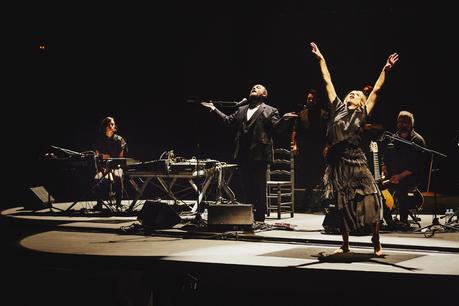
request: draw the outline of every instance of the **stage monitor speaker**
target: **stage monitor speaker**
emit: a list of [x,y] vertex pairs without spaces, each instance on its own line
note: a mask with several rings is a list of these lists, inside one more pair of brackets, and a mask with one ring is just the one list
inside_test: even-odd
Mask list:
[[212,231],[249,231],[253,229],[253,220],[252,205],[244,204],[214,204],[208,206],[208,229]]
[[171,228],[177,224],[180,223],[181,219],[179,215],[175,212],[171,206],[158,200],[152,201],[146,201],[138,215],[137,219],[139,220],[144,227],[151,229],[164,229]]
[[38,210],[48,208],[55,202],[55,200],[52,195],[48,192],[44,186],[37,186],[28,188],[25,194],[22,198],[21,204],[25,209]]

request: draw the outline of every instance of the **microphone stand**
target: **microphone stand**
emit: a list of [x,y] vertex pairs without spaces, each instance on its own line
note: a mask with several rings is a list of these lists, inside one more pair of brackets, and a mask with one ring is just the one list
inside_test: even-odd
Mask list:
[[[433,165],[435,156],[444,157],[448,156],[435,150],[428,149],[419,145],[415,143],[404,139],[392,133],[386,131],[382,136],[411,146],[423,152],[430,154],[429,175],[427,189],[429,193],[431,185],[432,172],[434,172]],[[425,237],[432,237],[436,231],[440,230],[458,230],[455,227],[444,224],[440,224],[439,219],[437,216],[437,194],[435,188],[433,192],[434,198],[434,216],[430,225],[416,229],[415,232],[423,232]]]
[[226,107],[230,108],[243,106],[248,104],[247,98],[245,98],[240,101],[231,101],[211,100],[195,100],[191,99],[185,101],[189,103],[194,103],[199,104],[202,102],[211,102],[215,105],[217,105],[221,107]]
[[[245,105],[249,104],[248,98],[244,98],[240,101],[234,101],[208,100],[193,100],[195,99],[186,100],[187,103],[201,104],[201,102],[211,102],[213,105],[228,108],[238,108]],[[196,213],[194,221],[199,223],[202,219],[201,213],[203,213],[205,209],[205,205],[202,204],[202,199],[200,203],[199,194],[199,192],[197,202],[195,209],[193,207],[192,211]],[[196,165],[196,172],[198,177],[200,172],[199,161],[199,157],[201,148],[200,147],[200,142],[198,138],[196,143],[197,148]]]
[[236,107],[239,102],[235,101],[212,101],[214,100],[210,101],[215,105],[217,105],[223,107]]

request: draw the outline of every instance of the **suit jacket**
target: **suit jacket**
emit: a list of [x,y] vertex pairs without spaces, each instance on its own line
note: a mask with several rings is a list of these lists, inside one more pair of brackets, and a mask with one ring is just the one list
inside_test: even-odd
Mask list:
[[273,135],[284,129],[287,124],[287,120],[282,120],[277,109],[262,102],[259,108],[247,122],[247,111],[249,106],[247,105],[241,107],[231,115],[227,115],[217,109],[213,112],[228,126],[236,126],[237,130],[235,138],[235,146],[234,159],[239,162],[256,161],[264,161],[271,164],[273,160]]

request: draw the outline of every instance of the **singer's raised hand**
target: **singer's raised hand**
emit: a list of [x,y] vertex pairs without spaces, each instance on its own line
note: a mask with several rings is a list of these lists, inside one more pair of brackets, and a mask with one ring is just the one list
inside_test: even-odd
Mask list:
[[312,52],[319,60],[324,59],[324,58],[319,49],[316,43],[312,42],[311,41],[310,45],[312,48]]
[[211,111],[214,111],[216,107],[214,105],[212,102],[201,102],[201,106],[202,105],[207,108]]
[[384,67],[384,70],[390,70],[395,64],[398,60],[399,59],[399,55],[396,53],[392,53],[388,58],[386,63]]
[[332,82],[330,73],[327,66],[326,62],[316,43],[312,42],[311,41],[310,45],[312,48],[312,52],[316,57],[319,61],[320,68],[322,73],[323,80],[325,84],[325,88],[327,93],[328,98],[328,102],[331,104],[335,99],[337,96],[334,86]]

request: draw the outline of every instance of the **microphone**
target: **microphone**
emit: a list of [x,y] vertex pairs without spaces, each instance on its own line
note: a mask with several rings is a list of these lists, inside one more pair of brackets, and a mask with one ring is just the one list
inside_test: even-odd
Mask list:
[[249,100],[247,98],[243,98],[243,99],[235,104],[234,107],[239,107],[249,104]]

